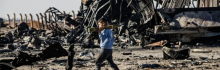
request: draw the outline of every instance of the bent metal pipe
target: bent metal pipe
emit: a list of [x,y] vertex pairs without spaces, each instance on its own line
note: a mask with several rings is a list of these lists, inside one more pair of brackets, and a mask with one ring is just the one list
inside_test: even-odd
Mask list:
[[27,15],[25,13],[25,23],[27,23]]
[[11,28],[10,21],[10,17],[8,13],[7,15],[8,17],[9,29]]
[[23,22],[22,15],[20,12],[20,23],[22,23]]
[[37,24],[38,22],[37,29],[38,31],[40,29],[40,25],[39,18],[38,14],[36,14],[37,18]]
[[31,19],[30,24],[30,25],[33,29],[33,19],[32,14],[29,14]]

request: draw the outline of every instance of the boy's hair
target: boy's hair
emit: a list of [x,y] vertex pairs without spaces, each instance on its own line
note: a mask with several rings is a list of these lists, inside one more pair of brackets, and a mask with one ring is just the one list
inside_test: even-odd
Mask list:
[[107,19],[105,18],[101,18],[97,21],[102,23],[103,21],[107,26]]

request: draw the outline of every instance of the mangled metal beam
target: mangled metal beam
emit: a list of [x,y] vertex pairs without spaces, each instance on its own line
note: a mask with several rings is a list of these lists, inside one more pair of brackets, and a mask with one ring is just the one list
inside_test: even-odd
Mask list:
[[22,14],[20,12],[20,23],[23,23]]
[[[64,17],[63,22],[64,20],[64,25],[66,25],[66,16],[64,15],[66,15],[65,11],[63,11]],[[64,26],[63,25],[63,27],[64,27]]]
[[30,20],[31,18],[30,23],[30,27],[34,28],[33,27],[33,19],[32,14],[28,14],[30,15]]
[[13,25],[12,27],[15,28],[15,24],[16,20],[15,21],[16,17],[15,12],[14,14]]
[[45,29],[44,22],[44,18],[42,13],[40,13],[41,19],[42,29]]
[[38,26],[37,24],[37,30],[42,29],[40,28],[41,26],[40,25],[39,18],[38,14],[36,14],[37,18],[37,22]]
[[9,24],[8,25],[10,30],[11,27],[10,22],[10,18],[9,14],[7,14],[8,18],[8,22]]
[[72,16],[73,18],[71,19],[75,20],[75,14],[73,10],[72,11],[73,15]]
[[44,17],[45,25],[45,29],[48,29],[48,22],[47,24],[48,20],[47,22],[47,17],[46,13],[44,13]]
[[27,15],[25,13],[25,23],[27,23]]

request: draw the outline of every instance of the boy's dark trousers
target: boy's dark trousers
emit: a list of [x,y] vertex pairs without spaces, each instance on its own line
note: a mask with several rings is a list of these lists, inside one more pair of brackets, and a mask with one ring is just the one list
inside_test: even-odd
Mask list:
[[113,59],[112,54],[112,52],[106,52],[106,51],[102,49],[102,50],[99,55],[96,61],[96,70],[101,70],[101,66],[102,62],[106,59],[110,64],[113,69],[115,70],[119,70],[119,69],[115,63],[114,64],[112,57]]

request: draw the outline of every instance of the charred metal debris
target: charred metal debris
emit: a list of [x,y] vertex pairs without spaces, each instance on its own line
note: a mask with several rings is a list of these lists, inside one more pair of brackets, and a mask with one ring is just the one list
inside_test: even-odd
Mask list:
[[[14,51],[19,52],[14,60],[11,61],[11,65],[17,67],[26,64],[30,64],[35,61],[42,60],[49,58],[54,57],[68,56],[68,60],[66,65],[66,69],[70,70],[74,64],[72,64],[74,53],[74,45],[84,46],[82,48],[93,48],[99,46],[94,43],[98,43],[98,32],[88,32],[87,28],[92,27],[98,27],[97,19],[102,17],[108,19],[108,24],[119,24],[123,26],[118,28],[113,29],[115,40],[115,45],[123,47],[128,46],[140,45],[144,48],[149,46],[162,46],[165,44],[151,44],[160,41],[166,40],[166,43],[172,43],[176,44],[177,41],[179,45],[186,44],[194,44],[198,43],[211,44],[217,44],[219,39],[219,32],[220,22],[219,11],[220,9],[218,0],[211,0],[213,3],[206,2],[202,2],[205,0],[139,0],[82,0],[80,8],[77,15],[72,11],[73,14],[68,14],[64,11],[62,12],[52,6],[43,13],[36,14],[37,18],[37,21],[33,21],[32,14],[30,14],[31,21],[27,23],[27,16],[25,13],[25,21],[23,21],[22,13],[20,14],[21,20],[20,22],[15,22],[16,17],[14,12],[14,21],[12,22],[8,21],[8,25],[6,29],[1,29],[0,38],[0,47],[5,47],[9,49],[0,50],[0,53],[5,52],[9,52]],[[30,54],[23,52],[21,52],[25,50],[43,50],[43,52],[36,54]],[[168,54],[169,58],[176,58],[177,56]],[[68,46],[68,49],[64,49],[63,45],[64,46]],[[170,54],[178,54],[174,50],[174,52]],[[60,52],[56,55],[51,55],[57,52]],[[196,5],[192,2],[197,2],[197,5]],[[182,55],[186,56],[189,54],[184,54]],[[185,53],[189,50],[184,50]],[[9,14],[8,16],[9,20],[10,18]],[[209,39],[209,41],[205,40]],[[166,51],[163,52],[166,53]]]

